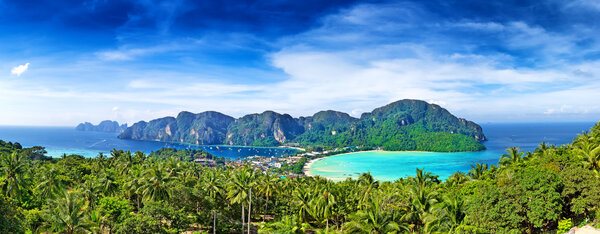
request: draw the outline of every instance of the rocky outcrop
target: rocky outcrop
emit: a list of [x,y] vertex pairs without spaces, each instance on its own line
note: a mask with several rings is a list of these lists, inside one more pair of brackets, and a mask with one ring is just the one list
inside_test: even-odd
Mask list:
[[188,112],[182,112],[175,118],[171,117],[167,117],[146,122],[142,121],[133,125],[122,133],[118,138],[127,139],[150,140],[187,143],[202,145],[221,144],[224,142],[227,131],[227,127],[234,121],[234,118],[214,111],[208,111],[201,113],[195,114]]
[[123,132],[126,128],[127,130],[127,124],[119,125],[119,123],[115,121],[106,120],[101,122],[97,125],[94,125],[88,122],[82,123],[76,126],[76,130],[83,131],[89,131],[110,132]]
[[[147,122],[141,121],[126,129],[119,137],[125,139],[152,140],[208,145],[222,144],[252,146],[274,146],[295,143],[303,145],[339,146],[350,145],[364,145],[376,147],[382,146],[393,150],[414,149],[427,150],[436,145],[432,150],[446,151],[479,150],[485,148],[479,142],[487,139],[483,133],[481,127],[475,123],[455,116],[442,107],[419,100],[401,100],[375,109],[371,112],[362,114],[360,118],[355,118],[345,113],[331,110],[318,112],[311,116],[295,118],[287,114],[282,114],[271,111],[247,115],[237,119],[214,111],[209,111],[196,114],[186,111],[179,113],[177,117],[166,117]],[[455,148],[451,145],[440,148],[442,144],[459,144],[463,146]]]
[[228,129],[228,134],[227,143],[234,145],[258,145],[271,146],[285,143],[302,133],[304,129],[294,118],[287,114],[281,114],[271,111],[266,111],[260,114],[250,114],[234,121]]

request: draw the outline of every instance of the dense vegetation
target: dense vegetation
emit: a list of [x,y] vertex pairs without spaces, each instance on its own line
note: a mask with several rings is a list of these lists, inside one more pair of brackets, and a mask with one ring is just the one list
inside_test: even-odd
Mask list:
[[407,150],[452,152],[457,151],[476,151],[486,149],[480,142],[486,139],[479,125],[456,117],[440,106],[416,100],[401,100],[363,114],[360,119],[354,118],[345,113],[334,111],[321,111],[309,117],[294,118],[289,115],[268,111],[258,114],[250,114],[237,119],[215,112],[205,112],[197,114],[182,111],[176,118],[167,117],[145,122],[136,123],[118,137],[130,139],[168,141],[207,145],[214,144],[263,146],[275,146],[291,143],[297,143],[302,146],[346,147],[352,146],[380,147],[386,150]]
[[[272,174],[265,174],[250,168],[207,168],[173,157],[162,159],[151,158],[143,154],[114,150],[109,157],[85,158],[76,154],[49,161],[34,155],[40,150],[24,149],[17,143],[0,142],[0,233],[38,232],[45,231],[71,233],[93,232],[140,233],[172,233],[190,230],[226,233],[248,230],[261,233],[301,233],[305,232],[338,233],[427,232],[528,233],[555,230],[567,231],[573,224],[596,223],[600,215],[598,208],[600,204],[600,122],[588,132],[579,135],[572,144],[561,146],[542,144],[533,152],[522,153],[518,148],[509,148],[497,165],[474,165],[468,173],[457,172],[444,181],[429,172],[417,169],[415,176],[391,182],[378,182],[366,172],[357,179],[335,183],[319,177],[280,178]],[[159,158],[163,158],[169,151],[162,151]]]
[[[203,158],[215,160],[222,162],[226,160],[224,158],[215,156],[205,151],[197,149],[182,149],[180,150],[172,148],[163,148],[156,151],[151,152],[148,156],[149,157],[161,160],[167,160],[171,158],[175,158],[182,161],[192,161],[198,158]],[[123,154],[129,154],[126,152],[120,152]],[[142,152],[137,152],[134,154],[139,154]]]

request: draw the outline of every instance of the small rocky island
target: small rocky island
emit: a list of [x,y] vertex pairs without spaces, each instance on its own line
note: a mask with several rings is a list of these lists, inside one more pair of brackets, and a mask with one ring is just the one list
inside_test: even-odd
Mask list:
[[76,130],[83,131],[88,131],[107,132],[122,132],[129,127],[125,124],[119,125],[118,121],[104,120],[97,125],[93,125],[93,124],[88,122],[82,123],[76,126]]

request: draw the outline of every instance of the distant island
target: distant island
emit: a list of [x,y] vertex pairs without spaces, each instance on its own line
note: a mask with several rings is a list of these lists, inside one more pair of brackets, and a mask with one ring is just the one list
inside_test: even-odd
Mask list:
[[330,110],[317,112],[314,116],[294,118],[289,115],[268,111],[258,114],[250,114],[237,119],[218,112],[210,111],[194,114],[186,111],[179,113],[177,117],[164,117],[147,122],[141,121],[127,128],[118,137],[122,139],[131,139],[187,143],[199,145],[290,146],[314,146],[331,147],[364,146],[396,151],[429,151],[444,152],[477,151],[486,149],[480,142],[487,140],[478,124],[455,116],[442,107],[419,100],[400,100],[375,109],[371,112],[363,113],[360,118],[354,118],[346,113]]
[[118,125],[120,124],[116,121],[104,120],[97,125],[93,125],[93,124],[88,122],[82,123],[76,126],[76,130],[83,131],[89,131],[108,132],[122,132],[127,129],[127,124]]

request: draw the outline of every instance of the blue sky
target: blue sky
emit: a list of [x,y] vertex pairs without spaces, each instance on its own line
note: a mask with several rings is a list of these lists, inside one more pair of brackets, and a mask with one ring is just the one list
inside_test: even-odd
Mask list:
[[459,116],[479,122],[597,121],[600,117],[600,0],[554,1],[341,1],[118,1],[104,0],[82,1],[24,1],[0,0],[0,110],[0,125],[73,125],[85,121],[98,122],[107,118],[128,123],[174,115],[183,110],[195,112],[214,110],[237,117],[250,113],[272,110],[297,116],[306,116],[325,109],[344,111],[356,116],[393,101],[406,98],[419,99],[439,104]]

